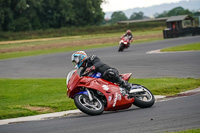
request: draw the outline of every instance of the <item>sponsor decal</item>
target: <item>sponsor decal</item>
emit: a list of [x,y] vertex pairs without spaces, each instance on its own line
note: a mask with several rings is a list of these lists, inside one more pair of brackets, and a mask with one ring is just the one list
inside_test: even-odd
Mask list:
[[118,94],[117,100],[121,101],[121,94]]
[[112,97],[113,96],[109,96],[108,101],[111,101]]
[[106,85],[104,85],[102,86],[104,90],[108,91],[109,89],[110,88]]
[[96,75],[97,77],[101,77],[101,73],[97,73]]
[[96,56],[97,55],[93,55],[89,58],[92,60],[94,60],[94,59]]
[[115,107],[118,100],[120,101],[121,99],[121,94],[115,93],[114,104],[113,102],[113,107]]

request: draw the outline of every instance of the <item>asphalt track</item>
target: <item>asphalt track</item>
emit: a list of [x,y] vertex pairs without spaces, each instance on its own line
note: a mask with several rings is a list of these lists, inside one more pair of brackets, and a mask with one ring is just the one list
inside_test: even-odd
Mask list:
[[[177,77],[186,78],[190,77],[195,78],[200,78],[200,51],[186,52],[165,53],[159,54],[145,54],[149,51],[178,45],[200,42],[200,36],[195,36],[193,37],[186,37],[182,38],[170,39],[159,41],[131,45],[131,47],[123,52],[117,52],[118,46],[113,47],[99,48],[89,50],[85,50],[88,55],[96,54],[98,56],[106,63],[113,67],[117,68],[121,73],[133,72],[133,77],[138,78],[161,77]],[[74,69],[71,60],[71,54],[74,52],[67,52],[63,53],[60,53],[43,55],[12,59],[4,60],[0,60],[0,77],[5,78],[61,78],[66,77],[67,73],[73,69]]]
[[0,133],[61,133],[162,133],[172,131],[178,131],[183,130],[200,128],[200,94],[194,95],[188,97],[184,97],[167,101],[159,102],[155,103],[153,107],[145,109],[138,108],[132,105],[132,108],[125,110],[113,112],[106,112],[101,115],[97,116],[89,116],[84,114],[77,116],[65,117],[56,119],[39,121],[16,123],[11,124],[7,125],[0,125]]

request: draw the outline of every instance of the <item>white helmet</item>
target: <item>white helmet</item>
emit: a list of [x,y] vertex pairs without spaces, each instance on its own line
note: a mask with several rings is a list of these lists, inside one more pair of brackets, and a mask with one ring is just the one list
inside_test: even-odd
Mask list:
[[76,67],[75,65],[75,68],[80,68],[86,58],[87,58],[87,54],[83,51],[78,51],[74,53],[73,53],[71,57],[72,62],[75,63]]

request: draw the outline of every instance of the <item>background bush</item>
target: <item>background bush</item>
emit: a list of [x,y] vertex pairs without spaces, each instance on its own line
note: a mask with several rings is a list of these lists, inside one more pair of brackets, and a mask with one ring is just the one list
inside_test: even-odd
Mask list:
[[[17,32],[0,32],[0,41],[7,40],[11,40],[30,39],[42,38],[57,37],[66,36],[83,35],[100,34],[107,33],[124,32],[128,29],[130,29],[133,31],[138,31],[149,30],[157,28],[162,28],[164,29],[166,24],[164,23],[166,22],[142,22],[140,23],[134,23],[126,25],[127,24],[120,25],[116,24],[114,25],[98,26],[94,26],[76,27],[74,26],[66,27],[58,29],[37,30],[35,31]],[[24,26],[20,27],[23,28],[23,27]]]

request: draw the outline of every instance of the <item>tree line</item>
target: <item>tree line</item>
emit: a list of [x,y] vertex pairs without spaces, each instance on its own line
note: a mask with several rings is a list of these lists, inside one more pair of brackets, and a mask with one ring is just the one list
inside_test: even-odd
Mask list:
[[[134,20],[138,20],[148,18],[150,17],[145,16],[143,12],[139,11],[141,12],[133,12],[131,16],[130,17],[130,18],[127,17],[123,11],[116,11],[118,12],[113,12],[111,16],[111,19],[106,23],[115,23],[119,21]],[[156,18],[167,17],[181,15],[188,15],[196,17],[194,16],[200,16],[200,12],[196,11],[190,11],[187,9],[182,8],[184,7],[177,7],[175,8],[174,8],[168,11],[164,11],[161,13],[155,13],[154,16]]]
[[[142,12],[134,12],[128,19],[124,12],[120,11],[114,12],[113,13],[109,21],[104,21],[104,17],[105,13],[102,10],[101,5],[105,0],[0,0],[0,31],[15,31],[13,32],[22,31],[28,31],[44,29],[52,29],[50,28],[56,29],[64,27],[77,27],[77,26],[81,27],[85,26],[109,24],[114,24],[119,21],[130,20],[136,20],[140,19],[149,18]],[[190,15],[194,15],[198,16],[200,13],[198,12],[190,11],[181,7],[177,7],[169,11],[165,11],[159,14],[157,13],[153,16],[157,18],[162,17],[166,17],[186,14]]]
[[104,18],[104,12],[103,12],[101,7],[99,6],[102,4],[103,0],[0,0],[0,31],[24,31],[42,29],[55,28],[59,28],[69,26],[77,26],[96,25],[101,24]]

